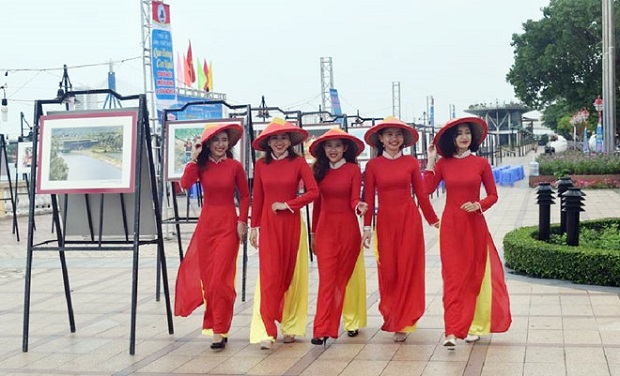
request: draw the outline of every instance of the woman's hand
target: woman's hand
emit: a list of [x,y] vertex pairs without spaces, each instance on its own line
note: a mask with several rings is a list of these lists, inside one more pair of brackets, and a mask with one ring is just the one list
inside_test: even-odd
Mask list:
[[372,233],[370,229],[366,230],[364,230],[362,238],[362,245],[363,243],[364,248],[370,248],[371,243]]
[[258,249],[258,229],[256,228],[252,228],[250,232],[250,243],[254,248]]
[[431,160],[435,161],[437,158],[437,151],[435,145],[432,144],[428,146],[427,151],[427,156],[430,162],[430,160]]
[[368,204],[362,201],[359,201],[356,207],[356,211],[357,215],[362,216],[364,216],[368,209]]
[[281,202],[274,202],[272,205],[272,209],[275,213],[276,212],[280,210],[290,210],[289,206],[285,203]]
[[199,144],[193,144],[192,150],[190,156],[190,160],[197,161],[198,159],[199,154],[202,152],[202,144],[197,143]]
[[237,234],[240,241],[241,242],[244,240],[247,234],[247,224],[246,224],[242,222],[237,222]]
[[467,212],[474,212],[480,210],[481,208],[480,204],[477,202],[465,202],[460,208],[466,211]]
[[427,159],[428,157],[426,169],[432,170],[434,168],[437,158],[437,151],[435,146],[433,145],[429,145],[427,149]]

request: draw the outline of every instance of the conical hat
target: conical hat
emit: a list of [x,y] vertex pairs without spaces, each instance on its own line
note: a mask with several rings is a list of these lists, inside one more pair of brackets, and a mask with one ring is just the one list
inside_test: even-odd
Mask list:
[[347,133],[343,130],[337,127],[336,127],[329,130],[322,135],[312,143],[309,147],[309,151],[312,156],[317,157],[316,153],[319,147],[322,147],[323,143],[328,140],[337,139],[344,139],[349,140],[351,145],[355,148],[355,155],[357,156],[361,154],[365,147],[362,141],[355,137]]
[[488,129],[487,123],[482,118],[476,117],[465,117],[461,118],[452,119],[439,130],[435,136],[432,142],[435,146],[438,154],[445,157],[443,150],[449,150],[450,146],[455,141],[449,137],[444,137],[446,131],[461,124],[469,123],[476,140],[478,141],[478,145],[482,144],[487,135]]
[[227,131],[229,139],[229,150],[239,141],[243,134],[243,128],[239,124],[235,123],[207,123],[203,130],[201,141],[203,143],[211,138],[220,132]]
[[262,151],[266,151],[269,137],[277,134],[288,133],[289,135],[292,147],[304,141],[308,136],[308,132],[296,126],[291,123],[279,118],[274,118],[270,124],[265,128],[253,142],[252,146],[255,150]]
[[371,146],[374,147],[381,145],[378,136],[378,132],[386,128],[398,128],[403,130],[404,139],[404,143],[403,147],[407,147],[416,143],[419,138],[418,132],[411,126],[394,117],[385,117],[384,120],[371,127],[365,134],[364,138],[366,143]]

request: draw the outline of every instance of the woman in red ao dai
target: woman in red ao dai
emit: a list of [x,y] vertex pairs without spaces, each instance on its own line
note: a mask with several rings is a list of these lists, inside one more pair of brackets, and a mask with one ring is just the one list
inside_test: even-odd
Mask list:
[[[511,323],[509,298],[505,283],[502,264],[488,229],[483,213],[498,200],[497,192],[490,165],[485,158],[474,155],[487,134],[487,125],[481,118],[467,117],[450,121],[439,131],[428,150],[428,164],[424,176],[427,194],[432,193],[443,179],[446,187],[446,201],[440,227],[440,253],[442,266],[445,333],[444,347],[454,348],[457,338],[472,342],[478,341],[481,335],[508,330]],[[480,198],[480,185],[485,187],[486,197]],[[443,157],[437,161],[438,154]]]
[[378,210],[376,218],[377,256],[380,300],[379,309],[384,319],[382,330],[394,333],[394,342],[404,342],[408,333],[414,331],[417,322],[425,311],[425,248],[421,217],[417,205],[418,203],[428,223],[437,225],[438,219],[425,193],[418,160],[414,157],[403,155],[402,149],[416,143],[419,136],[414,128],[396,118],[390,117],[370,128],[365,135],[365,142],[378,150],[378,156],[370,160],[366,166],[364,182],[364,197],[369,207],[365,216],[363,242],[366,247],[370,247],[371,235],[371,225],[375,203],[375,192],[378,196]]
[[[296,335],[304,335],[307,318],[307,287],[308,283],[307,268],[307,252],[300,252],[301,244],[306,241],[302,237],[302,223],[299,209],[318,198],[318,188],[311,171],[305,159],[295,153],[293,146],[300,143],[307,138],[307,132],[281,119],[274,119],[252,144],[254,149],[266,152],[266,156],[256,161],[253,188],[251,244],[259,250],[259,285],[255,294],[255,310],[251,326],[250,343],[260,343],[261,349],[270,349],[278,334],[276,322],[281,322],[284,342],[293,342]],[[303,182],[305,193],[298,195],[299,181]]]
[[[239,242],[246,236],[249,204],[249,191],[245,173],[241,163],[233,159],[231,150],[244,133],[240,125],[234,124],[213,123],[208,125],[203,132],[202,143],[194,146],[180,182],[181,188],[188,189],[199,180],[204,193],[204,202],[197,225],[184,258],[179,268],[176,285],[175,315],[187,316],[204,302],[203,335],[213,335],[212,349],[220,350],[225,348],[232,319],[236,293],[234,285]],[[237,214],[234,196],[236,190],[239,198],[239,214]]]
[[342,314],[346,288],[351,277],[361,250],[361,235],[357,215],[364,215],[368,205],[360,200],[362,175],[356,158],[365,148],[362,142],[338,128],[334,128],[325,133],[310,146],[310,153],[317,159],[313,166],[314,176],[318,183],[320,196],[314,203],[312,227],[313,232],[311,248],[317,257],[319,276],[319,285],[312,343],[317,345],[324,344],[328,337],[337,338]]

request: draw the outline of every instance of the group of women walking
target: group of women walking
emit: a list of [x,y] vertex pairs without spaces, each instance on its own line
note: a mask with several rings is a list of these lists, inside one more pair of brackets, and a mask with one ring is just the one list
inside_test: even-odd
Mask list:
[[[487,125],[482,119],[469,117],[451,120],[437,134],[428,150],[428,164],[423,174],[415,157],[403,154],[403,149],[416,143],[419,136],[414,128],[395,118],[387,118],[367,131],[363,140],[377,153],[367,164],[363,175],[355,158],[366,148],[362,141],[336,127],[328,131],[311,144],[309,151],[316,159],[311,167],[294,149],[309,136],[305,130],[280,119],[273,120],[251,144],[254,149],[266,154],[255,163],[252,192],[250,244],[258,249],[259,274],[255,292],[250,342],[259,344],[262,349],[271,349],[278,336],[278,322],[283,342],[290,343],[306,333],[308,303],[308,256],[306,227],[301,219],[300,209],[313,202],[310,248],[317,258],[319,279],[312,343],[319,345],[339,336],[341,319],[348,336],[355,337],[366,324],[366,289],[362,247],[369,248],[373,243],[378,268],[379,310],[383,318],[382,330],[393,333],[394,342],[404,342],[425,311],[425,246],[421,211],[427,223],[439,229],[444,295],[445,346],[452,348],[458,339],[474,342],[482,335],[509,330],[511,316],[502,265],[482,213],[498,200],[490,166],[486,160],[473,154],[486,137]],[[222,123],[205,127],[201,144],[195,145],[180,183],[186,190],[199,180],[204,190],[204,204],[198,223],[178,272],[176,287],[175,315],[187,316],[204,303],[203,333],[213,337],[211,348],[218,351],[225,348],[231,324],[236,293],[234,286],[239,243],[246,236],[250,196],[242,165],[232,158],[231,150],[244,132],[239,125]],[[446,204],[440,221],[428,198],[442,180],[446,183]],[[486,197],[480,198],[480,184],[486,189]],[[236,212],[235,193],[240,207]],[[363,232],[359,222],[363,217]]]

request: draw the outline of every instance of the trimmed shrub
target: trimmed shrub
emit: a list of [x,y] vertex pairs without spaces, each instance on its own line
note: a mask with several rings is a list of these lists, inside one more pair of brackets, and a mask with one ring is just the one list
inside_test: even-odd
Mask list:
[[[557,279],[565,280],[580,284],[612,286],[620,286],[620,252],[617,250],[587,247],[582,245],[575,247],[553,244],[538,240],[538,226],[518,228],[506,234],[503,243],[506,266],[520,273],[534,277]],[[620,232],[620,218],[610,218],[580,222],[581,228],[600,229],[605,227],[614,226],[618,227]],[[555,224],[550,227],[553,234],[559,234],[559,224]]]

